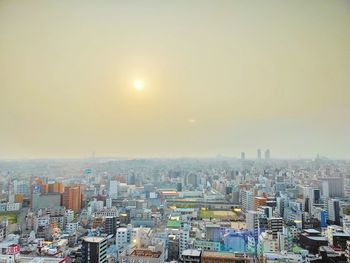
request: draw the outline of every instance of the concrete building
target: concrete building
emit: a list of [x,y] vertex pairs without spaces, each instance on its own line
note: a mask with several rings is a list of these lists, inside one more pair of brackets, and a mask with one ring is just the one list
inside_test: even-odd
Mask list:
[[223,252],[219,252],[203,251],[201,255],[201,263],[248,263],[253,262],[253,258],[248,256],[244,253],[237,253]]
[[184,263],[200,263],[201,261],[201,255],[202,251],[201,250],[191,249],[187,249],[183,251],[181,255],[182,261]]
[[254,237],[257,239],[260,233],[259,224],[259,218],[263,216],[263,213],[255,211],[248,211],[246,214],[246,228],[250,231],[252,231]]
[[118,186],[119,182],[116,180],[112,180],[110,181],[109,194],[110,198],[114,199],[118,198]]
[[189,240],[190,236],[190,232],[191,228],[189,225],[186,224],[180,229],[179,234],[179,253],[180,259],[184,249],[185,251],[188,247]]
[[86,237],[82,238],[82,249],[81,247],[82,255],[82,261],[85,263],[106,263],[107,261],[107,241],[105,238],[101,237]]
[[328,219],[332,225],[333,224],[340,225],[340,201],[337,199],[329,199],[328,202],[328,207],[327,211]]
[[282,232],[283,232],[283,227],[284,223],[283,222],[283,218],[279,217],[275,217],[268,219],[268,229],[271,230],[274,238],[277,238],[277,233]]
[[43,194],[33,195],[32,204],[32,209],[35,211],[39,209],[50,209],[61,205],[61,194],[57,193],[45,193]]
[[62,198],[62,205],[65,206],[66,209],[70,209],[74,211],[75,212],[79,212],[81,208],[82,198],[82,194],[81,187],[79,186],[69,186],[64,188],[64,192]]
[[255,210],[254,195],[251,191],[245,190],[244,189],[241,193],[241,205],[243,212],[246,212],[251,210]]
[[322,184],[322,193],[324,197],[328,198],[339,197],[343,197],[344,195],[344,178],[338,177],[334,177],[336,178],[329,178],[323,179]]
[[154,251],[151,249],[134,249],[129,253],[126,251],[123,253],[119,255],[119,262],[128,263],[144,262],[151,263],[164,263],[164,256],[162,252],[160,251]]

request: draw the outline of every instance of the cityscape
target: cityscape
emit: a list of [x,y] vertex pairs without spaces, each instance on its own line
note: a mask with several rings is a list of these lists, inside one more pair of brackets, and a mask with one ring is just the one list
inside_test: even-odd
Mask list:
[[219,157],[208,159],[133,159],[111,160],[92,157],[85,160],[60,160],[4,161],[0,163],[2,201],[0,206],[1,226],[1,261],[6,262],[345,262],[349,259],[350,237],[350,161],[337,161],[318,156],[313,159],[287,160],[277,160],[270,156],[270,150],[266,149],[263,156],[258,148],[256,158],[248,159],[243,151],[240,158]]
[[350,2],[345,0],[322,1],[232,0],[108,0],[104,1],[2,0],[0,4],[0,263],[312,263],[350,263]]

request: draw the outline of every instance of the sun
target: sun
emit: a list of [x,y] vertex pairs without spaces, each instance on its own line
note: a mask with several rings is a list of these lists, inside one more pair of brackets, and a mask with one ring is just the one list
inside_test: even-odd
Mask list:
[[139,91],[143,90],[145,85],[144,86],[144,82],[141,80],[134,80],[134,88]]

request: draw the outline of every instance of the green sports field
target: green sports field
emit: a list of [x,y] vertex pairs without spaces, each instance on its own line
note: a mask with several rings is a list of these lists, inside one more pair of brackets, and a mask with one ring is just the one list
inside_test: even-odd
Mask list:
[[5,218],[7,218],[9,222],[9,224],[13,224],[17,223],[17,213],[15,212],[0,212],[0,221],[1,221]]

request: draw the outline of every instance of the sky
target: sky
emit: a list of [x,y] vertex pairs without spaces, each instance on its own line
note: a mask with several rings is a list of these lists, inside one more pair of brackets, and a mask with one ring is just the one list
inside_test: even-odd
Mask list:
[[[332,158],[350,158],[350,1],[289,0],[285,1],[237,0],[115,1],[32,1],[2,0],[0,4],[0,158],[54,158],[86,157],[95,152],[96,156],[165,157],[196,156],[200,157],[221,155],[238,156],[243,150],[248,158],[255,158],[257,149],[270,149],[272,158],[314,157],[318,154]],[[133,85],[135,80],[143,81],[144,90],[136,90]]]

